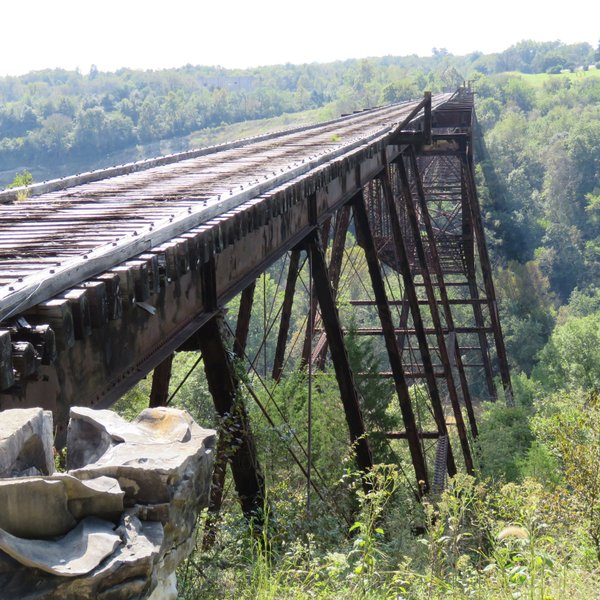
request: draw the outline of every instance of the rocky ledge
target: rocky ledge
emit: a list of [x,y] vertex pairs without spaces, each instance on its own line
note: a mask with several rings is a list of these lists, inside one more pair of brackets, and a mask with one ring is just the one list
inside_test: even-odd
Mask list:
[[72,407],[67,439],[67,473],[54,472],[52,413],[38,409],[17,409],[0,412],[0,595],[0,599],[17,598],[24,600],[93,598],[103,600],[145,599],[173,600],[177,597],[175,567],[190,554],[194,544],[194,530],[199,511],[207,505],[214,455],[215,431],[199,427],[187,412],[169,408],[146,409],[131,423],[111,411]]

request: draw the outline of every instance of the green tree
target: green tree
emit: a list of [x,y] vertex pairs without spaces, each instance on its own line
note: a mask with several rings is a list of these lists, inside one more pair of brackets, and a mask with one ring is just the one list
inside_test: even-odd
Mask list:
[[600,390],[600,312],[595,312],[586,316],[580,317],[569,317],[561,324],[556,327],[546,345],[539,354],[539,364],[534,368],[533,376],[541,382],[548,390],[569,389]]

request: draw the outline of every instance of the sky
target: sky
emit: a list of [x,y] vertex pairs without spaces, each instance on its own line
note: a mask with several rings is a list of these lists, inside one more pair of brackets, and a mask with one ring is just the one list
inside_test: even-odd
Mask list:
[[286,63],[327,62],[340,59],[392,55],[430,55],[433,48],[445,48],[455,56],[478,51],[486,53],[499,52],[524,39],[543,41],[560,40],[566,43],[587,42],[597,47],[600,36],[600,3],[596,0],[570,0],[566,2],[551,0],[427,0],[421,3],[398,0],[302,0],[298,2],[277,0],[118,0],[0,0],[0,76],[15,75],[46,68],[79,69],[86,74],[93,63],[102,71],[122,68],[159,69],[186,65],[219,65],[230,68]]

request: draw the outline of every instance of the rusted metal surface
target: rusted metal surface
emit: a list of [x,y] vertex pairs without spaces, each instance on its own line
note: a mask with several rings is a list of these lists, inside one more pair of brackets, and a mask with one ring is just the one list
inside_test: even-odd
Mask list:
[[169,386],[171,378],[173,354],[171,354],[153,370],[151,394],[150,395],[149,407],[153,407],[166,406],[169,396]]
[[306,246],[311,262],[314,282],[314,286],[330,348],[333,363],[352,443],[355,448],[357,464],[360,470],[365,472],[371,469],[373,465],[373,460],[361,412],[359,396],[350,367],[347,353],[343,341],[343,334],[322,247],[318,232],[314,232],[311,236],[307,237]]
[[300,255],[300,250],[295,248],[291,251],[289,259],[288,272],[286,283],[276,346],[272,373],[272,377],[275,381],[279,381],[281,377],[284,365],[286,345],[289,331],[293,302],[298,274]]
[[219,438],[225,440],[221,445],[220,464],[215,471],[215,477],[220,484],[220,489],[214,491],[211,500],[213,511],[218,511],[222,494],[222,471],[225,467],[225,462],[230,464],[234,481],[243,512],[248,517],[255,517],[259,520],[265,505],[265,485],[257,454],[255,442],[242,396],[239,392],[239,383],[229,351],[224,339],[225,331],[221,315],[216,315],[203,326],[198,335],[208,385],[217,412],[221,419],[219,430]]
[[[472,173],[470,136],[473,102],[462,93],[368,111],[312,127],[304,127],[210,149],[107,170],[37,187],[38,194],[16,204],[1,206],[13,196],[0,193],[0,408],[39,405],[54,411],[60,439],[71,404],[106,407],[156,366],[154,402],[165,402],[170,357],[177,348],[204,349],[208,380],[220,413],[234,395],[237,383],[214,318],[228,301],[243,291],[237,323],[237,356],[241,356],[248,331],[255,279],[289,251],[289,269],[271,375],[278,381],[282,374],[302,247],[309,250],[320,312],[309,315],[311,345],[303,353],[319,366],[326,362],[328,349],[336,373],[359,468],[369,469],[372,459],[335,304],[349,220],[348,201],[363,197],[358,225],[368,257],[371,290],[376,299],[352,301],[358,306],[378,306],[381,327],[360,326],[356,334],[384,336],[392,371],[379,373],[379,377],[394,377],[406,428],[389,439],[408,439],[416,477],[424,491],[430,479],[423,439],[449,440],[442,386],[454,386],[453,371],[457,372],[474,434],[476,430],[470,395],[471,372],[483,369],[489,391],[493,386],[488,336],[493,334],[499,367],[509,399],[510,381],[505,353],[497,340],[501,333]],[[249,514],[262,498],[262,480],[251,441],[239,475],[244,510]],[[438,431],[421,431],[412,411],[408,388],[425,380]],[[473,470],[456,389],[450,397],[468,472]],[[381,271],[395,270],[403,282],[399,297],[387,301]],[[395,165],[409,149],[415,153],[402,180]],[[441,459],[451,475],[457,471],[449,441]],[[475,322],[454,320],[452,311],[466,305]],[[329,269],[325,263],[330,227],[334,230]],[[482,259],[483,287],[477,282],[476,258]],[[394,324],[390,307],[399,313]]]
[[386,347],[393,375],[396,392],[398,397],[408,443],[417,482],[421,482],[418,489],[425,494],[429,488],[429,478],[422,449],[420,444],[415,417],[406,380],[404,376],[400,349],[395,335],[392,314],[389,306],[376,248],[370,228],[362,192],[353,199],[352,203],[355,219],[359,244],[363,247],[366,257]]

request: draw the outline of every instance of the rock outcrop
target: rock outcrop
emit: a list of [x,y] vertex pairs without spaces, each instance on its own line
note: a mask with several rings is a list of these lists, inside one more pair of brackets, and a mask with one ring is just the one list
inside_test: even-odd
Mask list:
[[0,420],[0,477],[16,477],[24,475],[48,475],[54,472],[52,415],[50,411],[45,411],[40,408],[32,408],[30,409],[18,409],[3,411]]
[[[176,599],[175,568],[193,549],[195,524],[199,510],[207,505],[213,461],[214,431],[200,428],[187,412],[168,408],[146,409],[131,424],[112,412],[73,407],[67,440],[68,473],[53,473],[52,448],[47,434],[52,431],[51,414],[43,411],[4,411],[0,419],[0,465],[5,478],[0,480],[0,587],[0,598],[48,599],[95,598],[106,600],[142,599],[163,600]],[[17,473],[27,476],[6,478]]]

